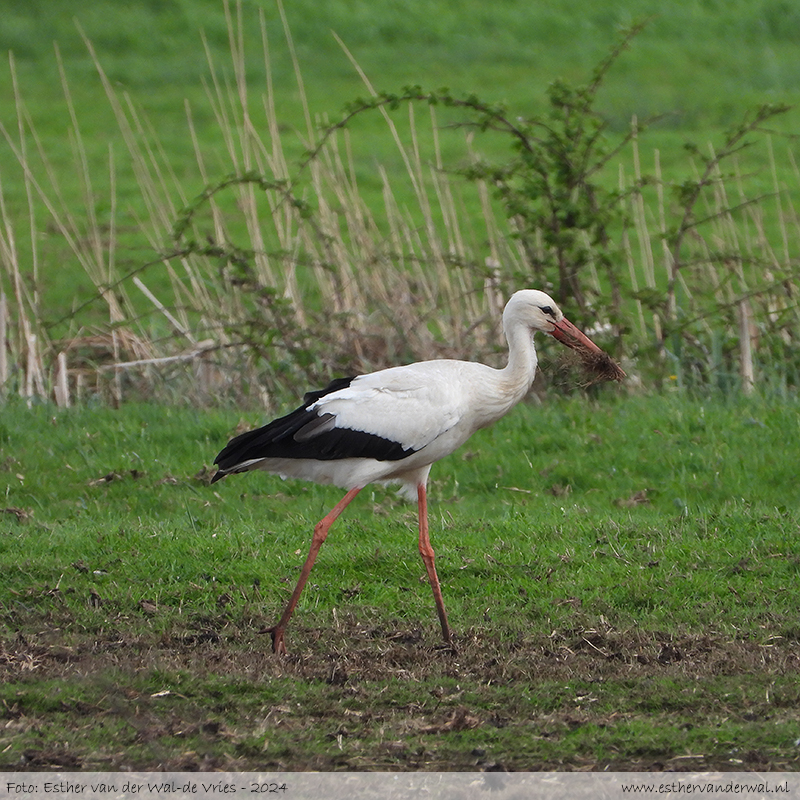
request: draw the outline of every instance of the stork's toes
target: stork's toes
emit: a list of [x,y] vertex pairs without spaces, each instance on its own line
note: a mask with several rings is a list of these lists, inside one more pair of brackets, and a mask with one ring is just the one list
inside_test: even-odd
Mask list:
[[264,634],[268,633],[271,635],[272,645],[272,650],[274,654],[285,656],[287,653],[284,640],[284,629],[277,626],[274,626],[269,628],[265,628],[258,631],[259,634]]
[[459,652],[457,647],[452,640],[447,640],[441,644],[437,645],[434,649],[441,652],[449,652],[452,656],[457,656]]

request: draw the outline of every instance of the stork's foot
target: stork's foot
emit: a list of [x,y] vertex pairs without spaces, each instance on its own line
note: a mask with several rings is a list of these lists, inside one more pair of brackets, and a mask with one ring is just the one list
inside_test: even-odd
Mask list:
[[442,644],[438,645],[434,648],[436,651],[443,652],[448,652],[454,656],[458,655],[458,649],[452,639],[446,639]]
[[284,639],[284,629],[277,626],[263,629],[258,632],[262,634],[268,633],[271,635],[272,643],[272,649],[274,654],[283,656],[287,655]]
[[276,626],[271,629],[270,630],[273,648],[273,653],[278,655],[285,656],[287,653],[284,641],[284,629],[280,628]]

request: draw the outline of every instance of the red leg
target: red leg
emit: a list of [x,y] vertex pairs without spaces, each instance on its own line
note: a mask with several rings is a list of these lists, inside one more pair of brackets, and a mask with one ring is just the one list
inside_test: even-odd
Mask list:
[[343,498],[315,527],[309,552],[292,595],[278,623],[267,631],[271,633],[274,653],[285,655],[284,631],[290,619],[309,576],[319,550],[326,538],[330,527],[344,510],[360,491],[361,486],[348,491]]
[[419,484],[418,489],[419,529],[419,550],[426,568],[436,605],[444,641],[451,649],[455,650],[452,640],[438,577],[435,567],[435,554],[430,543],[428,523],[426,489],[424,484]]

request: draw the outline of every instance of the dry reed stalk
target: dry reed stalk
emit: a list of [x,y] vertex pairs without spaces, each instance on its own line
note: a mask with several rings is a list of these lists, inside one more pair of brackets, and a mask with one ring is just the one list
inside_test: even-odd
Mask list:
[[68,379],[68,370],[66,353],[62,351],[57,355],[56,373],[54,381],[54,398],[57,406],[61,408],[68,408],[71,404]]
[[169,310],[150,290],[138,276],[133,276],[133,282],[140,290],[153,304],[167,320],[175,331],[188,340],[191,344],[196,345],[196,340],[186,325],[176,319],[174,315]]
[[791,260],[788,230],[786,221],[787,217],[783,207],[783,196],[791,197],[780,184],[774,151],[772,137],[766,136],[767,151],[770,167],[770,173],[773,184],[774,192],[773,192],[776,205],[776,218],[778,221],[781,234],[782,244],[782,258],[784,263],[788,263]]
[[26,365],[24,391],[22,393],[29,401],[35,397],[47,397],[46,383],[44,378],[45,370],[44,364],[39,346],[38,337],[34,334],[29,334],[26,345]]
[[739,304],[740,372],[741,384],[743,393],[747,395],[752,394],[755,386],[755,374],[753,360],[753,348],[756,335],[754,329],[750,304],[747,299],[742,299]]
[[[4,267],[13,290],[13,314],[8,302],[8,296],[3,291],[4,307],[3,311],[5,376],[4,385],[10,373],[7,358],[9,353],[25,376],[25,380],[19,384],[19,394],[30,397],[37,385],[35,365],[36,355],[31,353],[31,342],[36,342],[37,335],[42,333],[36,316],[37,302],[36,290],[31,290],[23,277],[14,221],[6,205],[5,194],[0,181],[0,216],[2,223],[0,234],[0,262]],[[24,114],[17,88],[15,65],[12,55],[10,62],[18,113],[18,130],[23,142],[17,147],[6,129],[0,124],[0,129],[10,147],[21,157],[28,152],[24,143],[26,129],[23,123]],[[32,186],[31,172],[24,166],[28,163],[26,159],[23,164],[26,195],[29,210],[30,230],[34,230],[32,200],[35,193]],[[17,330],[10,335],[8,323],[13,317],[17,320]]]
[[9,344],[7,336],[8,304],[6,293],[3,290],[0,294],[0,390],[4,388],[8,380],[9,376],[8,360]]
[[[638,190],[632,196],[633,207],[632,212],[639,248],[640,260],[644,270],[645,282],[646,287],[651,290],[656,290],[657,285],[656,280],[655,261],[651,244],[652,238],[647,225],[647,219],[642,191]],[[654,155],[659,215],[662,241],[665,241],[664,233],[665,229],[663,201],[663,190],[660,173],[658,152],[654,151]],[[631,141],[634,164],[634,179],[637,186],[641,184],[642,176],[638,136],[634,136]],[[662,340],[662,326],[657,314],[653,313],[652,318],[655,340],[659,342]],[[643,318],[643,311],[639,303],[639,311]]]
[[[38,237],[36,233],[34,194],[33,188],[26,174],[24,182],[28,212],[31,249],[31,262],[35,285],[33,290],[32,305],[34,309],[38,308],[38,268],[39,264],[38,253]],[[27,143],[27,138],[25,134],[25,120],[28,114],[22,113],[24,108],[21,96],[13,53],[9,53],[15,107],[17,111],[17,133],[19,142],[20,152],[24,162],[28,162]]]
[[[671,288],[674,284],[676,267],[673,254],[670,248],[667,233],[667,209],[664,196],[664,182],[661,169],[660,158],[660,153],[657,148],[654,152],[654,172],[657,195],[658,226],[659,238],[662,248],[662,257],[661,261],[666,280],[666,285]],[[674,292],[668,292],[666,299],[667,305],[666,313],[668,320],[674,321],[676,314]],[[663,332],[659,321],[657,342],[663,343]]]
[[119,407],[122,401],[122,371],[118,366],[121,361],[120,354],[118,333],[116,329],[112,329],[111,335],[112,339],[113,357],[113,363],[112,403],[115,407]]
[[[647,339],[647,331],[644,314],[644,307],[639,292],[639,283],[632,248],[629,226],[625,224],[621,236],[621,250],[625,257],[631,288],[634,294],[634,300],[639,326],[639,335],[642,340]],[[627,187],[623,165],[620,163],[618,173],[618,186],[622,197],[623,209],[626,205],[625,194]],[[635,206],[635,198],[631,197],[629,201],[633,210]]]

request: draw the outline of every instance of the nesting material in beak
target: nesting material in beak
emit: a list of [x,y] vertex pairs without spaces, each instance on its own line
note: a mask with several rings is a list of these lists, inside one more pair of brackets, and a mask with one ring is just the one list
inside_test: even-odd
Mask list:
[[592,378],[592,383],[610,380],[621,381],[627,376],[616,362],[581,331],[565,318],[559,322],[554,324],[554,330],[550,332],[552,336],[574,350],[579,356],[584,367]]

